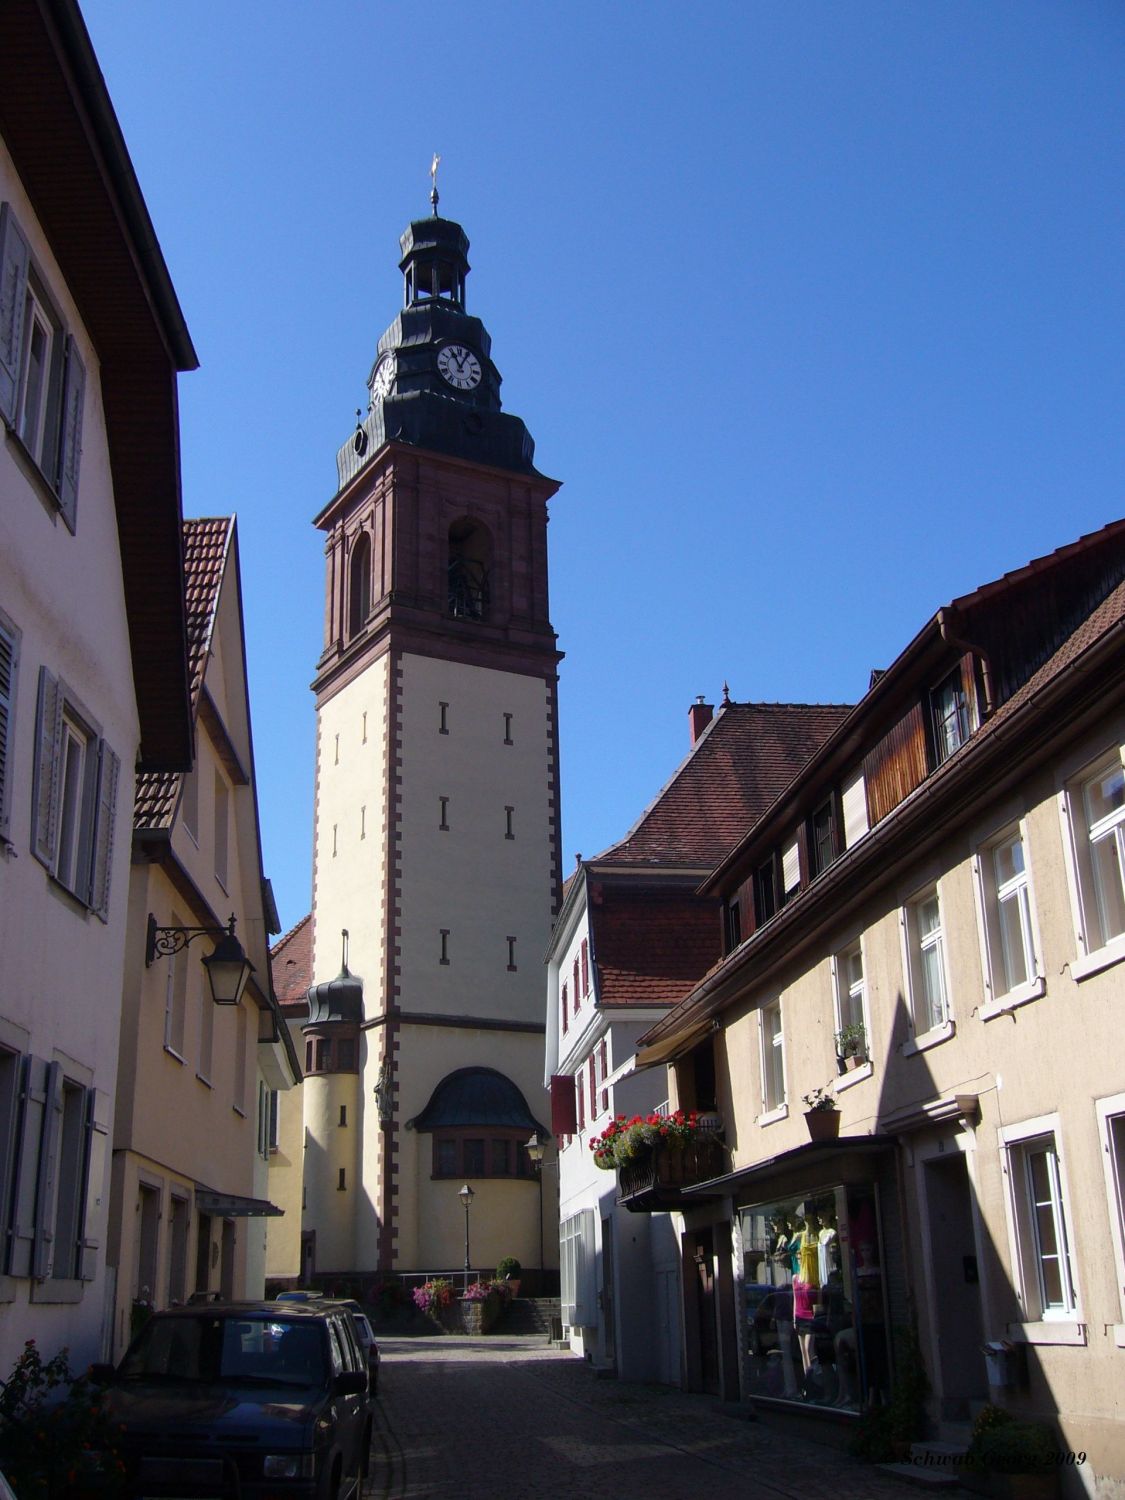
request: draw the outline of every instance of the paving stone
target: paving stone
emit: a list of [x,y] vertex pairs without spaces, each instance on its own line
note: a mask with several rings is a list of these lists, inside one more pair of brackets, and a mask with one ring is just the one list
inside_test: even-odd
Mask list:
[[588,1363],[535,1337],[448,1337],[381,1338],[380,1396],[371,1475],[363,1494],[369,1500],[660,1500],[903,1500],[901,1481],[827,1446],[782,1432],[712,1398],[653,1386],[600,1379]]

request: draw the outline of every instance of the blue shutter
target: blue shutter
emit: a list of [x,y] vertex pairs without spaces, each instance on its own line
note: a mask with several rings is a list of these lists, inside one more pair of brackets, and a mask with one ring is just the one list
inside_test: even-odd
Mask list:
[[35,748],[36,754],[33,783],[32,810],[32,853],[50,870],[55,869],[62,739],[63,700],[58,681],[44,666],[40,668]]
[[57,486],[61,512],[67,525],[73,533],[76,528],[76,515],[85,379],[85,367],[79,355],[73,334],[67,336],[64,376]]
[[90,895],[89,904],[103,922],[108,921],[108,908],[112,869],[115,809],[120,759],[103,739],[99,745]]
[[27,281],[30,258],[28,243],[13,215],[9,204],[0,205],[0,416],[11,426],[15,421],[21,362]]
[[94,1280],[97,1272],[100,1243],[94,1232],[98,1227],[102,1205],[108,1195],[106,1177],[108,1161],[109,1124],[108,1120],[109,1098],[103,1091],[91,1088],[86,1091],[85,1132],[85,1150],[80,1222],[78,1226],[77,1262],[79,1278],[84,1281]]
[[37,1057],[25,1056],[22,1060],[22,1073],[18,1143],[16,1147],[12,1205],[12,1221],[8,1239],[7,1272],[14,1277],[26,1277],[31,1274],[32,1254],[35,1237],[35,1215],[38,1174],[48,1067],[46,1062]]
[[0,622],[0,841],[9,836],[11,787],[12,783],[11,770],[14,752],[14,724],[16,695],[16,675],[18,656],[18,635]]
[[31,1274],[36,1279],[47,1279],[53,1271],[56,1212],[56,1199],[63,1103],[63,1077],[60,1063],[52,1062],[47,1065],[38,1168],[33,1251]]

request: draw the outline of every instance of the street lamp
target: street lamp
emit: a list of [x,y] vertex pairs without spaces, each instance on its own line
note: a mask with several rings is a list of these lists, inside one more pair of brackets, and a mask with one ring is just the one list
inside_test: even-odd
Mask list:
[[466,1182],[459,1191],[458,1195],[464,1208],[465,1216],[465,1252],[464,1269],[467,1288],[470,1271],[469,1211],[475,1194],[473,1189]]
[[208,976],[213,1001],[216,1005],[237,1006],[241,1001],[244,990],[254,967],[245,954],[235,935],[236,918],[232,912],[227,927],[160,927],[150,912],[147,923],[145,965],[149,968],[157,957],[175,956],[198,936],[209,936],[217,940],[214,951],[202,960]]
[[539,1226],[540,1270],[541,1286],[544,1275],[543,1191],[543,1163],[545,1147],[536,1130],[526,1144],[525,1147],[538,1180],[539,1194]]

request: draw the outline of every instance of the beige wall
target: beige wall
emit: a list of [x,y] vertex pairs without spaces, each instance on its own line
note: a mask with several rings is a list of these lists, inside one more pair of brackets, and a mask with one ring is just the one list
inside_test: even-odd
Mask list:
[[[99,1091],[101,1117],[111,1123],[116,1076],[133,792],[132,775],[139,735],[98,359],[6,150],[0,143],[0,200],[10,203],[30,244],[35,263],[87,367],[76,535],[67,530],[43,487],[32,481],[11,437],[0,428],[0,608],[21,634],[11,763],[11,849],[0,849],[0,951],[4,956],[4,985],[0,1005],[0,1040],[16,1050],[62,1064],[65,1077]],[[66,682],[122,762],[114,829],[113,871],[107,924],[86,911],[55,883],[30,852],[30,831],[38,678],[41,665]],[[108,1180],[102,1188],[100,1167],[88,1201],[87,1231],[101,1246],[96,1279],[81,1284],[0,1279],[0,1370],[5,1373],[26,1339],[34,1336],[46,1354],[66,1344],[78,1366],[97,1356],[102,1349]]]
[[[279,1095],[277,1147],[270,1155],[268,1167],[268,1195],[270,1202],[283,1210],[283,1216],[268,1220],[266,1234],[265,1275],[271,1278],[297,1278],[300,1270],[300,1238],[301,1234],[305,1131],[303,1109],[303,1083]],[[290,1024],[290,1031],[298,1057],[303,1063],[304,1041],[298,1025]]]
[[[900,1128],[887,1117],[962,1093],[979,1097],[979,1123],[971,1127],[956,1121],[910,1131],[904,1169],[908,1218],[908,1257],[914,1269],[923,1342],[933,1372],[938,1367],[936,1333],[922,1269],[927,1251],[918,1183],[921,1160],[938,1149],[966,1151],[977,1209],[986,1337],[1001,1338],[1023,1321],[1014,1262],[1010,1189],[999,1130],[1046,1116],[1056,1117],[1056,1138],[1070,1211],[1071,1247],[1084,1345],[1060,1345],[1061,1323],[1029,1331],[1030,1389],[1005,1401],[1044,1414],[1062,1412],[1067,1446],[1089,1450],[1093,1472],[1125,1477],[1117,1395],[1125,1372],[1125,1297],[1115,1276],[1111,1228],[1116,1209],[1109,1200],[1095,1101],[1125,1092],[1121,961],[1077,981],[1072,971],[1078,955],[1059,792],[1068,779],[1104,752],[1125,742],[1125,715],[1116,713],[1096,738],[1086,738],[985,815],[952,835],[936,855],[880,891],[812,953],[730,1015],[720,1046],[720,1102],[736,1169],[805,1143],[802,1094],[834,1080],[841,1112],[841,1136]],[[1022,816],[1045,993],[1011,1010],[987,1013],[980,928],[971,857],[983,842]],[[900,918],[903,903],[934,879],[939,882],[953,1034],[922,1050],[911,1052]],[[831,956],[861,934],[873,1055],[871,1069],[836,1078]],[[781,994],[789,1116],[763,1126],[758,1006]]]

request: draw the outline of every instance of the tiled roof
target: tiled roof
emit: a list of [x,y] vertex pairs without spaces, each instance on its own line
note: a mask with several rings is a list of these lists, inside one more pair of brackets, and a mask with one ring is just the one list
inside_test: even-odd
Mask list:
[[307,991],[312,981],[312,923],[311,914],[301,920],[271,948],[271,969],[275,993],[281,1006],[304,1003]]
[[599,998],[603,1005],[671,1005],[682,999],[720,956],[720,929],[717,903],[684,896],[673,897],[634,891],[591,905],[590,916],[594,961],[598,976]]
[[[215,613],[234,521],[233,517],[185,520],[183,527],[188,663],[193,723],[198,716],[201,690],[214,625]],[[183,773],[148,773],[138,774],[133,826],[139,830],[170,829],[175,814]]]
[[850,705],[760,704],[728,703],[722,707],[692,748],[690,754],[624,839],[599,856],[597,863],[712,866],[722,859],[792,780],[814,752],[851,711]]

